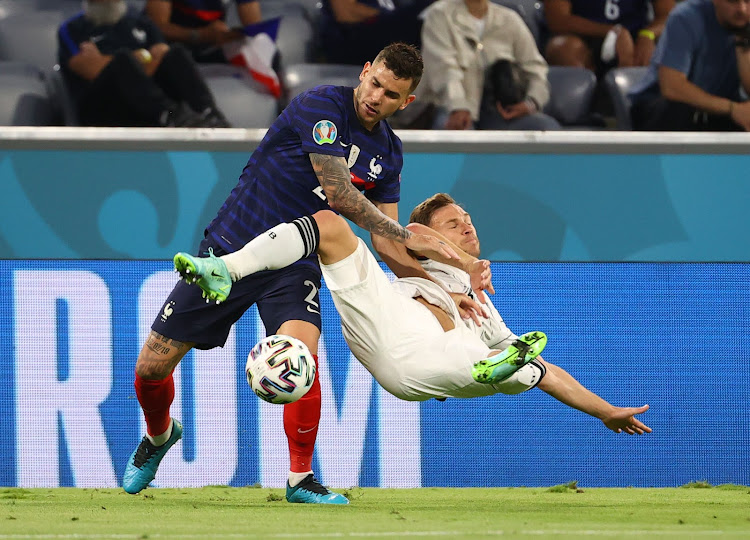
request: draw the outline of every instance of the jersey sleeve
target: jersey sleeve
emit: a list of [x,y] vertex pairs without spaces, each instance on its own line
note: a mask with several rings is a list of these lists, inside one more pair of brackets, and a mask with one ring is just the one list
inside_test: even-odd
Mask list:
[[166,41],[159,29],[153,21],[145,15],[141,15],[138,19],[138,23],[146,32],[147,37],[146,44],[146,48],[149,48],[158,43],[166,43]]
[[654,64],[671,68],[689,75],[692,65],[695,51],[700,42],[701,36],[695,34],[694,29],[681,14],[675,14],[668,19],[653,58]]
[[314,153],[329,155],[346,158],[346,149],[340,144],[339,133],[344,129],[346,120],[343,104],[337,102],[332,96],[314,90],[308,92],[295,102],[292,127],[300,138],[302,151],[309,154]]
[[79,53],[79,49],[78,36],[74,36],[75,32],[70,23],[70,19],[61,25],[58,30],[58,63],[62,66],[67,67],[68,63],[72,57]]

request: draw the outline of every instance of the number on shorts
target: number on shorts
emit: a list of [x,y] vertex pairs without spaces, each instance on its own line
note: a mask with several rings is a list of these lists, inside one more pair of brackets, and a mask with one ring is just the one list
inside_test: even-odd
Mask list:
[[305,280],[303,284],[311,288],[311,290],[306,297],[305,301],[307,304],[307,310],[310,312],[320,314],[318,302],[315,301],[315,298],[318,292],[318,288],[316,284],[309,280]]

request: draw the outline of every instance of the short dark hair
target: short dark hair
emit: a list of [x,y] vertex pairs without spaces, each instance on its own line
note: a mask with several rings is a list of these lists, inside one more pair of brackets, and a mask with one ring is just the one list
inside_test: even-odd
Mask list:
[[411,79],[412,83],[409,91],[412,92],[418,85],[421,79],[423,72],[423,61],[420,52],[415,46],[400,42],[396,42],[389,45],[380,51],[372,63],[375,64],[382,61],[388,69],[392,71],[395,76],[400,79]]
[[429,226],[433,216],[436,211],[442,208],[453,204],[457,204],[455,200],[448,194],[444,193],[437,193],[416,206],[412,212],[409,219],[409,223],[418,223]]

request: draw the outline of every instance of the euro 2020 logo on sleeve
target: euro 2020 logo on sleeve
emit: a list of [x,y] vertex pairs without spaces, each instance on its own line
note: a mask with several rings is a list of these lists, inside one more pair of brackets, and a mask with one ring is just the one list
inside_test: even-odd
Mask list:
[[337,139],[337,128],[334,123],[329,120],[320,120],[313,126],[313,138],[316,144],[320,145],[327,144],[332,144]]

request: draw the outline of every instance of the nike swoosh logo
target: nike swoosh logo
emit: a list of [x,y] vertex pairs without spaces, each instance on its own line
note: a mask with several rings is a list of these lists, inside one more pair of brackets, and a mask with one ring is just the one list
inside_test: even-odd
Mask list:
[[319,314],[320,314],[320,311],[312,308],[308,305],[307,308],[308,312]]
[[346,144],[342,141],[340,139],[340,143],[342,147],[347,147],[351,146],[351,143],[347,144]]
[[218,273],[214,270],[212,270],[211,275],[216,278],[221,278],[223,277],[222,274]]
[[298,428],[298,433],[302,434],[310,432],[316,429],[318,427],[316,426],[313,427],[309,429],[305,430],[303,430]]

